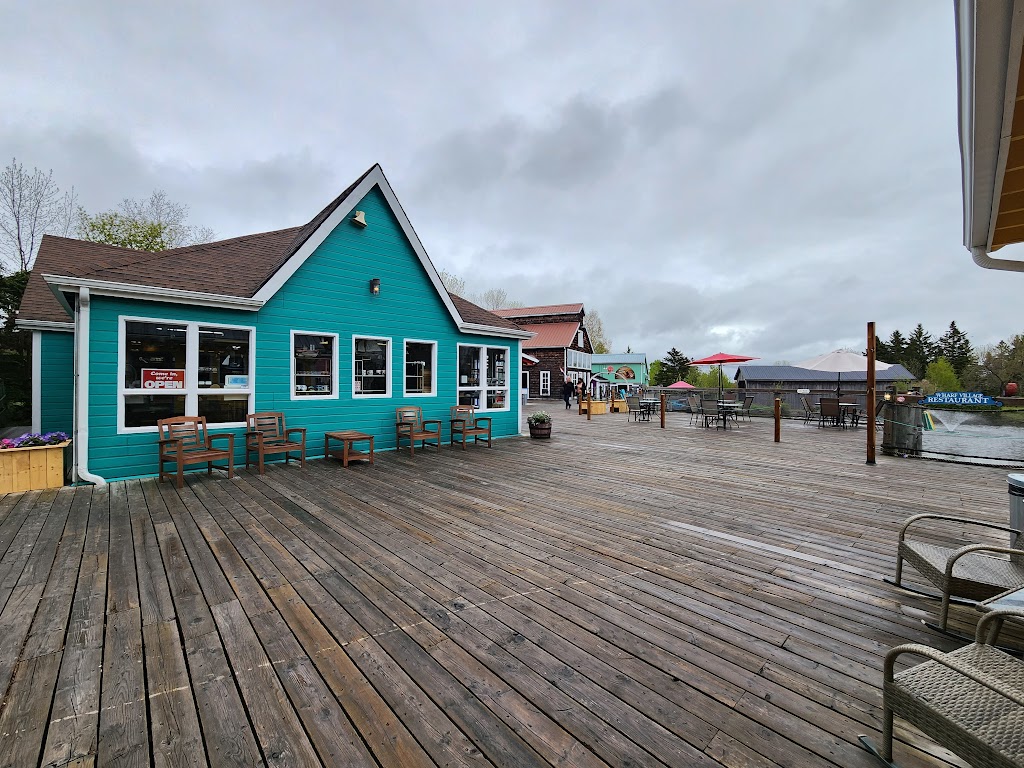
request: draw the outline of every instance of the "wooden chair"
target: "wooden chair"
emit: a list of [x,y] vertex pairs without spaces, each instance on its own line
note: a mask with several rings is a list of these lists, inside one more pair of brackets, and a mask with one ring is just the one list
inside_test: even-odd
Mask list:
[[807,396],[801,396],[800,399],[805,412],[805,417],[804,421],[805,425],[812,417],[820,417],[820,405],[812,405]]
[[450,445],[454,446],[457,436],[465,451],[466,437],[473,437],[474,443],[478,442],[483,436],[488,447],[491,447],[491,417],[476,417],[473,405],[456,405],[450,407]]
[[[159,481],[163,481],[165,477],[164,464],[173,461],[176,465],[176,484],[179,489],[183,487],[183,471],[185,466],[205,462],[211,475],[214,461],[225,460],[229,479],[233,477],[233,443],[234,435],[229,433],[212,435],[208,434],[206,418],[197,416],[182,416],[158,420]],[[227,449],[221,449],[213,447],[214,440],[227,440]]]
[[842,411],[840,407],[838,398],[828,398],[822,397],[819,401],[819,427],[828,425],[846,428],[842,418]]
[[1024,550],[983,544],[971,544],[954,548],[933,544],[935,532],[925,529],[920,540],[908,538],[907,533],[912,526],[926,520],[951,522],[960,526],[969,525],[1011,533],[1019,538],[1021,532],[1011,527],[959,517],[927,513],[914,516],[906,520],[899,533],[895,580],[891,582],[896,586],[916,592],[923,592],[901,584],[904,559],[941,592],[940,622],[936,629],[946,632],[949,606],[953,598],[962,598],[956,602],[984,600],[1011,589],[1024,586]]
[[[291,460],[290,452],[299,451],[300,466],[304,467],[306,452],[306,428],[287,428],[284,414],[280,412],[262,412],[247,414],[246,451],[246,468],[250,466],[250,453],[256,453],[259,473],[264,474],[264,456],[285,453],[285,464]],[[300,435],[297,441],[291,438],[292,434]]]
[[[396,409],[396,450],[400,449],[402,439],[409,439],[410,455],[414,455],[415,442],[419,440],[424,448],[432,442],[440,452],[441,444],[441,419],[435,419],[423,420],[421,408],[417,406],[401,406]],[[436,429],[430,429],[431,425],[436,425]]]

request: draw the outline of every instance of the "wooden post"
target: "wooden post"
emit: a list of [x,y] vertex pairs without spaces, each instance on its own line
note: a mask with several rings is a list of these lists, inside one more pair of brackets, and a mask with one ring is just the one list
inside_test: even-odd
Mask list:
[[665,417],[666,405],[666,396],[664,390],[660,394],[660,426],[663,430],[665,428],[666,416]]
[[876,435],[875,413],[876,405],[875,355],[876,351],[875,342],[876,338],[875,323],[872,321],[867,323],[867,391],[866,400],[867,430],[866,464],[875,465]]
[[774,427],[774,442],[780,442],[781,436],[781,398],[776,397],[774,401],[774,418],[775,422]]
[[587,420],[590,421],[592,414],[592,399],[588,390],[587,399]]

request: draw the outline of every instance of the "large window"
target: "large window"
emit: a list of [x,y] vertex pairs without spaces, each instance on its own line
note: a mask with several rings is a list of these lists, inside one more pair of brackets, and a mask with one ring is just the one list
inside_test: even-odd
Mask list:
[[458,345],[458,403],[472,405],[479,410],[507,410],[509,406],[508,360],[509,356],[508,348]]
[[120,431],[152,431],[159,419],[184,415],[205,416],[210,424],[243,425],[253,396],[252,329],[183,322],[125,318],[121,321],[119,347],[121,377],[119,391],[118,423]]
[[292,399],[331,398],[338,398],[337,377],[338,358],[337,349],[338,336],[335,334],[292,331]]
[[406,396],[436,395],[435,381],[436,373],[436,342],[406,340],[405,345],[405,354],[404,363],[405,369],[404,392]]
[[353,337],[353,397],[387,397],[391,395],[390,356],[391,340],[386,338],[372,337]]

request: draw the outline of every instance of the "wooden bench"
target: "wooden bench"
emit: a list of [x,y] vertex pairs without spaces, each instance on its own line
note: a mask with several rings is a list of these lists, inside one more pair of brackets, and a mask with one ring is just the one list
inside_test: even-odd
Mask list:
[[[901,645],[890,650],[884,661],[883,726],[881,747],[877,749],[865,734],[858,737],[864,746],[888,765],[892,765],[893,717],[898,715],[918,728],[935,741],[976,767],[1017,768],[1024,764],[1024,661],[996,648],[988,624],[1009,618],[1024,619],[1024,611],[1012,609],[992,611],[979,622],[974,643],[947,653],[919,644]],[[928,660],[896,674],[894,670],[897,658],[906,652],[923,656]]]
[[[164,470],[165,463],[172,462],[176,464],[176,484],[179,489],[183,487],[183,472],[185,466],[206,462],[208,469],[208,474],[212,474],[214,461],[225,460],[229,479],[233,477],[233,443],[234,435],[229,433],[224,434],[208,435],[206,417],[182,416],[158,420],[159,482],[163,481],[166,474]],[[221,449],[213,447],[213,440],[227,440],[227,449]]]
[[[435,419],[423,420],[421,408],[417,406],[401,406],[396,409],[396,450],[401,449],[401,441],[405,439],[409,440],[410,455],[414,454],[415,443],[419,441],[424,449],[427,445],[434,444],[439,452],[441,445],[441,419]],[[430,429],[433,424],[437,429]]]

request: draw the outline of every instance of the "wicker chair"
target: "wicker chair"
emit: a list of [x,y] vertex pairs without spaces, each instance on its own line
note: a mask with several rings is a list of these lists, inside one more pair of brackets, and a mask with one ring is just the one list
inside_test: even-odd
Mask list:
[[[959,517],[934,514],[921,514],[909,518],[900,529],[899,536],[895,579],[892,583],[899,587],[907,589],[901,582],[904,559],[941,592],[942,604],[938,629],[945,632],[950,602],[954,596],[969,601],[980,601],[1017,587],[1024,586],[1024,550],[983,544],[975,544],[952,548],[907,538],[908,528],[924,520],[939,520],[971,525],[1020,535],[1020,531],[1011,527]],[[1010,559],[992,555],[1011,555]]]
[[[924,645],[912,644],[898,646],[889,651],[884,661],[883,726],[881,748],[877,750],[865,734],[858,737],[864,746],[888,765],[892,766],[893,719],[898,715],[921,730],[940,745],[950,750],[977,768],[1018,768],[1024,764],[1024,661],[993,647],[988,623],[1000,624],[1005,618],[1024,619],[1024,614],[1016,609],[989,612],[979,623],[974,643],[948,653],[942,653]],[[906,652],[924,656],[929,660],[894,674],[896,659]]]

